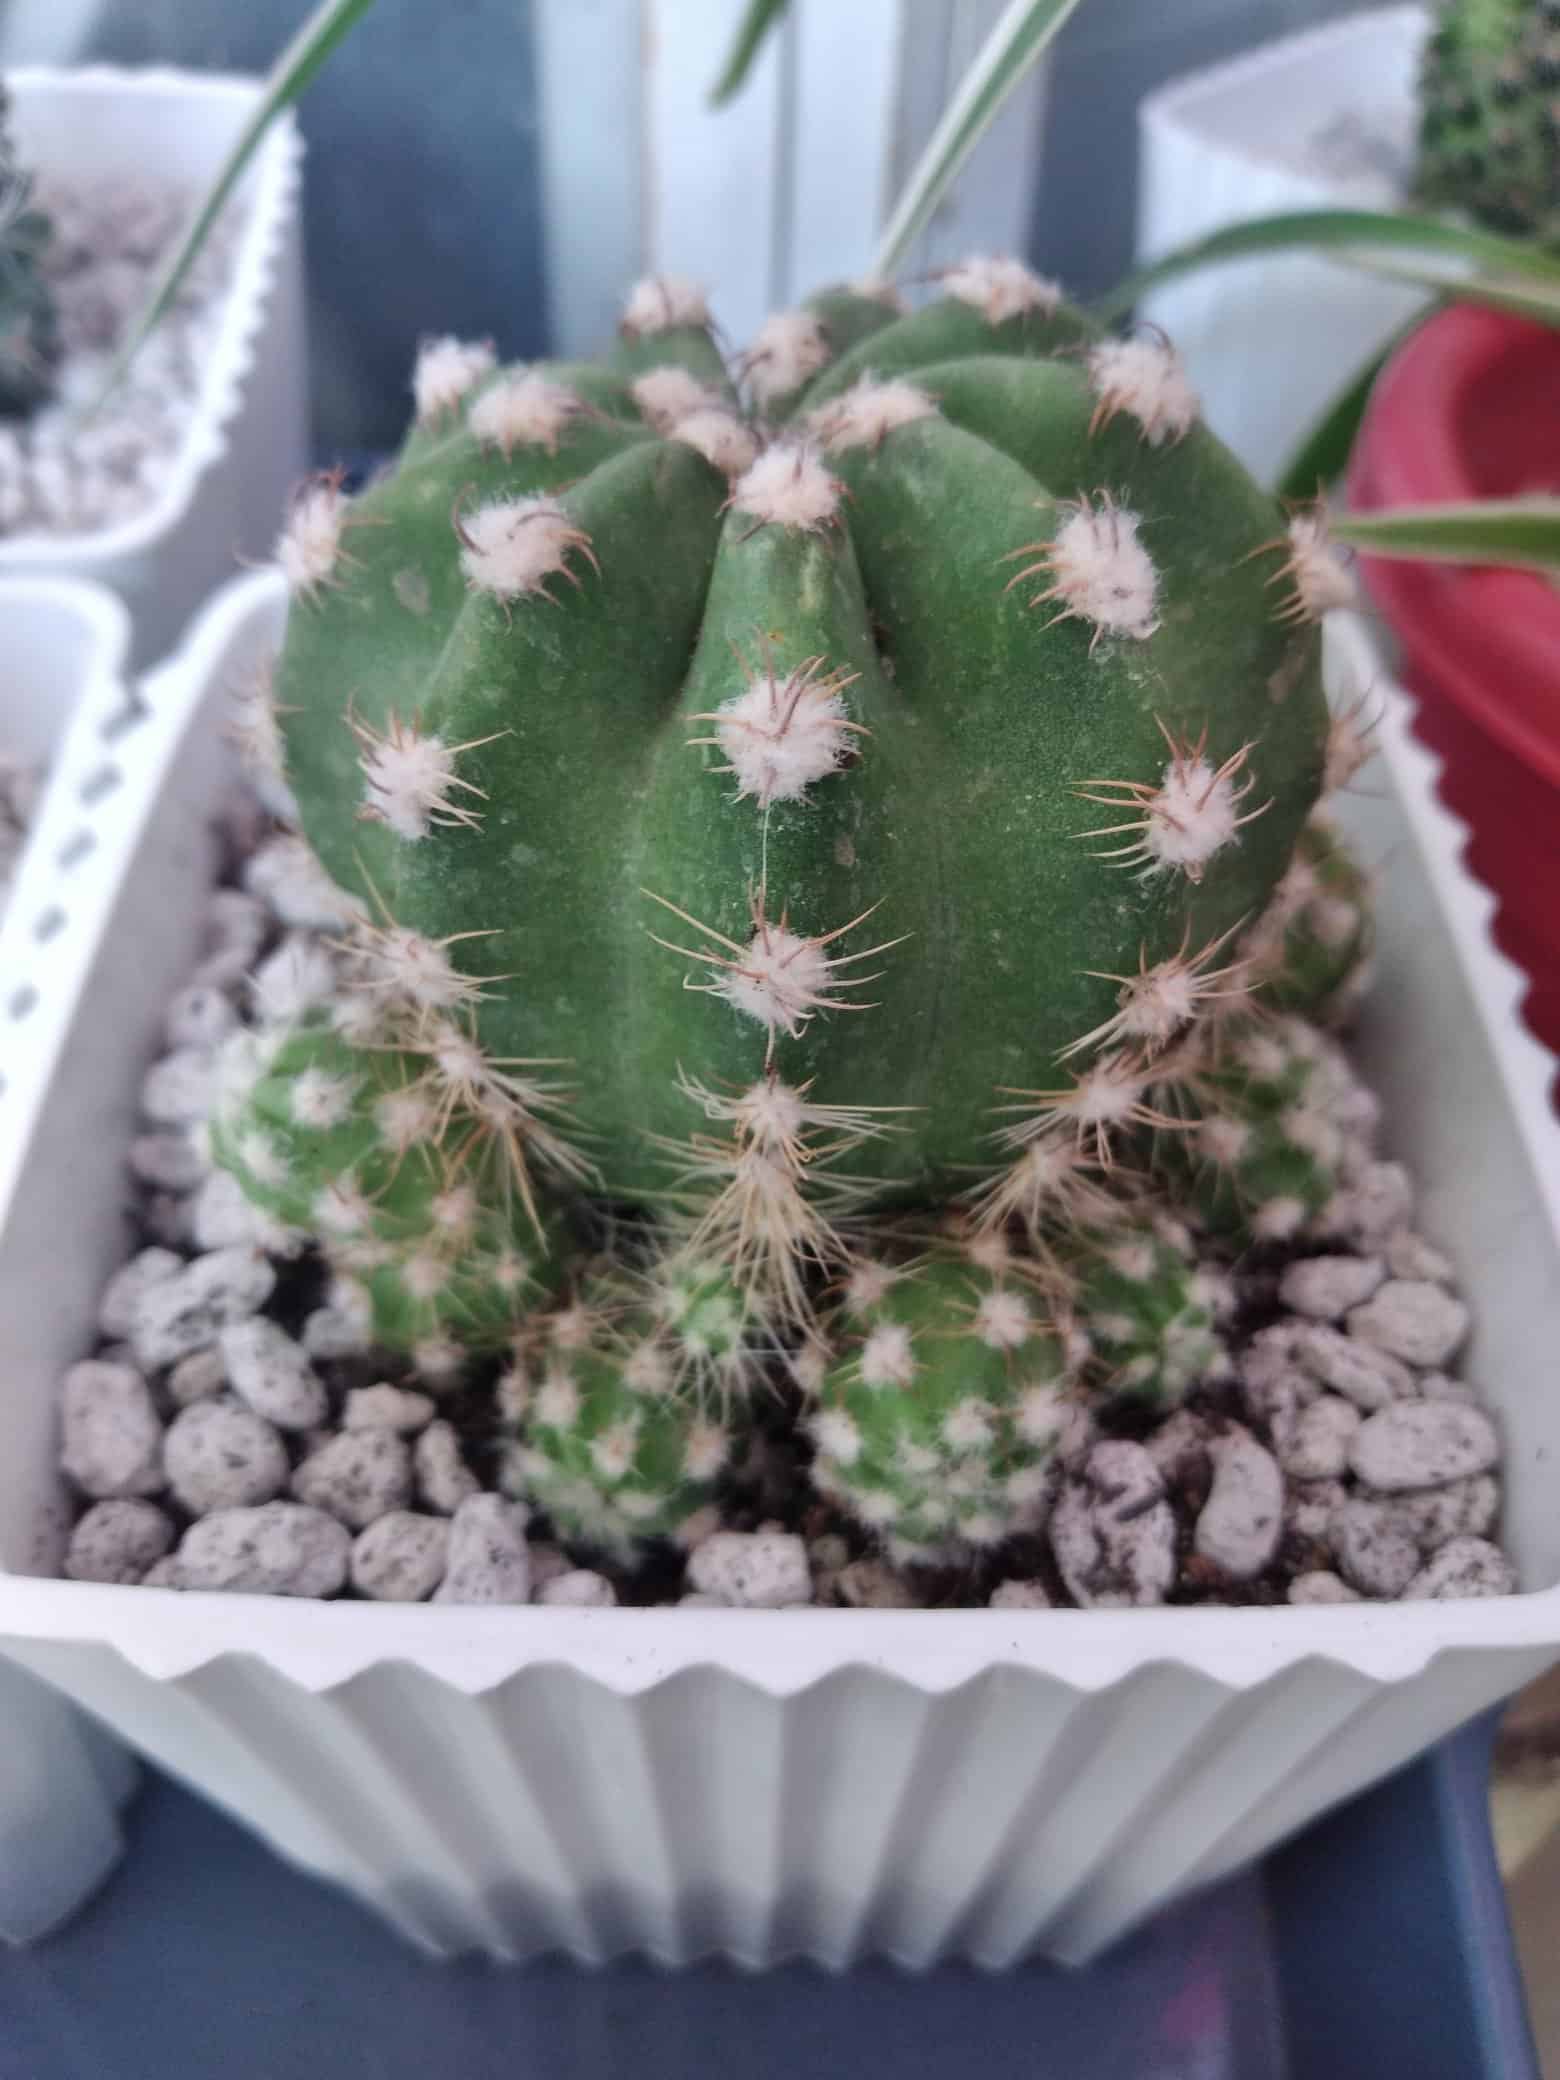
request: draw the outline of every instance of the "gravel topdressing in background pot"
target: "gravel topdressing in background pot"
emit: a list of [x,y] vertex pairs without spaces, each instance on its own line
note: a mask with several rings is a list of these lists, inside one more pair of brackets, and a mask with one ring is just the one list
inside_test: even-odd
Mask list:
[[[1029,1950],[1083,1960],[1163,1900],[1238,1865],[1549,1663],[1560,1644],[1560,1548],[1551,1469],[1560,1431],[1550,1356],[1560,1329],[1560,1140],[1543,1100],[1549,1064],[1515,1021],[1515,980],[1486,943],[1487,903],[1457,865],[1458,829],[1433,800],[1431,763],[1405,736],[1401,700],[1388,692],[1381,736],[1392,790],[1346,798],[1354,833],[1382,868],[1382,977],[1361,1026],[1358,1056],[1387,1110],[1387,1143],[1419,1176],[1425,1231],[1457,1261],[1475,1319],[1468,1367],[1499,1415],[1506,1446],[1506,1539],[1525,1593],[1486,1601],[1231,1610],[603,1610],[319,1604],[51,1580],[63,1529],[53,1477],[52,1388],[90,1342],[101,1284],[122,1256],[121,1170],[167,999],[194,964],[213,856],[210,820],[225,780],[227,698],[274,648],[286,612],[280,583],[259,577],[230,588],[146,692],[148,713],[113,741],[114,788],[78,819],[95,837],[97,867],[75,883],[36,878],[21,889],[0,952],[0,1007],[32,986],[30,1067],[0,1099],[0,1137],[14,1155],[0,1255],[0,1315],[8,1324],[0,1464],[0,1643],[303,1862],[346,1883],[427,1948],[515,1955],[558,1946],[587,1959],[634,1947],[677,1961],[715,1948],[757,1963],[796,1949],[836,1963],[875,1950],[918,1963],[961,1953],[997,1965]],[[72,960],[51,971],[36,958],[29,925],[54,900]],[[103,743],[82,732],[60,768],[66,783],[105,763]],[[1344,659],[1368,680],[1375,669],[1356,629],[1342,628]]]
[[[1533,982],[1525,1015],[1550,1048],[1560,1047],[1560,587],[1536,572],[1426,562],[1367,560],[1368,585],[1403,648],[1402,678],[1417,699],[1416,731],[1441,759],[1441,796],[1471,830],[1467,864],[1499,898],[1496,938]],[[1560,481],[1560,339],[1548,328],[1488,309],[1460,305],[1437,315],[1401,348],[1377,384],[1354,454],[1350,498],[1361,510],[1552,491]]]
[[[306,381],[298,191],[301,145],[291,116],[274,125],[230,208],[225,286],[198,336],[199,378],[182,438],[142,503],[90,532],[0,532],[0,572],[91,577],[119,591],[134,612],[136,660],[145,664],[167,649],[206,594],[231,572],[235,556],[261,557],[271,548],[278,513],[307,464]],[[262,95],[259,81],[162,69],[133,72],[93,66],[79,71],[21,68],[7,75],[19,160],[34,172],[45,203],[52,184],[79,193],[113,191],[134,209],[138,195],[154,213],[181,189],[194,207]],[[112,408],[82,436],[90,445],[112,414]]]

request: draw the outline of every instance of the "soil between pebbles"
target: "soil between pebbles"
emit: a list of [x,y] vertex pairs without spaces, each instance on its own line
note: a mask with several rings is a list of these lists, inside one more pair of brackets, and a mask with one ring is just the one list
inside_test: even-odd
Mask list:
[[482,1603],[912,1607],[1270,1604],[1506,1594],[1518,1585],[1499,1543],[1498,1436],[1474,1389],[1448,1373],[1468,1326],[1451,1265],[1412,1227],[1413,1185],[1399,1165],[1376,1162],[1342,1195],[1325,1233],[1218,1264],[1233,1298],[1224,1336],[1234,1364],[1174,1410],[1083,1403],[1060,1452],[1055,1501],[1046,1527],[955,1567],[896,1568],[809,1486],[799,1393],[784,1379],[759,1404],[751,1443],[713,1511],[629,1569],[553,1541],[547,1521],[496,1491],[501,1436],[493,1392],[502,1359],[473,1360],[456,1382],[420,1380],[407,1357],[376,1351],[315,1251],[278,1236],[209,1163],[201,1135],[221,1040],[262,1002],[275,1017],[300,983],[316,985],[340,919],[307,851],[243,796],[224,809],[225,874],[209,905],[206,951],[167,1016],[167,1053],[147,1070],[127,1192],[133,1247],[103,1296],[98,1347],[62,1381],[62,1463],[78,1515],[63,1570],[78,1579],[186,1588]]

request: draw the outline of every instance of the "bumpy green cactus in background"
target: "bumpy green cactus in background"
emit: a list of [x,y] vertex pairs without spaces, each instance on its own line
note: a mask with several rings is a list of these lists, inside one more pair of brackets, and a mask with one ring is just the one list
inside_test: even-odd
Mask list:
[[623,1305],[621,1289],[611,1277],[586,1284],[572,1306],[534,1319],[517,1345],[515,1362],[499,1386],[500,1409],[521,1433],[505,1454],[501,1476],[505,1488],[545,1509],[560,1537],[623,1557],[641,1540],[675,1535],[710,1499],[733,1454],[735,1410],[724,1415],[681,1390],[690,1353],[676,1329],[651,1307]]
[[1445,0],[1426,52],[1421,81],[1422,117],[1418,187],[1427,202],[1456,205],[1496,230],[1533,236],[1549,246],[1560,246],[1560,5],[1554,0]]
[[1145,1218],[1094,1238],[1074,1262],[1077,1316],[1098,1363],[1100,1391],[1167,1408],[1180,1402],[1193,1386],[1228,1372],[1229,1358],[1217,1330],[1220,1295],[1211,1276],[1197,1268],[1189,1248],[1163,1224],[1157,1228]]
[[[263,1211],[289,1226],[317,1236],[334,1267],[359,1282],[369,1295],[375,1339],[388,1347],[413,1350],[430,1376],[451,1372],[464,1351],[504,1347],[527,1311],[550,1296],[562,1276],[567,1243],[556,1216],[534,1185],[519,1191],[505,1140],[515,1129],[513,1118],[473,1102],[465,1036],[452,1026],[417,1052],[353,1044],[320,1015],[287,1027],[236,1035],[225,1055],[222,1097],[210,1128],[213,1152]],[[553,1092],[512,1078],[507,1094],[516,1112],[544,1121]]]
[[940,1247],[909,1264],[864,1257],[850,1275],[839,1313],[825,1330],[826,1345],[803,1362],[817,1401],[810,1423],[817,1450],[812,1476],[818,1489],[906,1560],[944,1557],[963,1547],[987,1547],[1043,1521],[1052,1485],[1051,1458],[1067,1417],[1071,1350],[1044,1289],[984,1256]]
[[32,183],[18,165],[8,119],[8,96],[0,80],[0,417],[30,413],[50,392],[55,354],[54,306],[40,264],[51,233],[46,217],[31,205]]
[[1260,922],[1240,941],[1259,1002],[1328,1025],[1340,1023],[1356,1005],[1369,973],[1374,937],[1373,909],[1369,877],[1328,815],[1318,810],[1302,829],[1293,860]]
[[416,370],[417,422],[395,471],[349,503],[329,481],[305,489],[278,548],[295,600],[274,694],[287,781],[326,869],[367,906],[362,986],[392,1037],[415,1046],[431,1021],[464,1021],[486,1060],[565,1060],[593,1192],[663,1211],[764,1305],[803,1315],[813,1266],[843,1255],[842,1224],[871,1204],[938,1204],[1055,1148],[1101,1160],[1148,1115],[1154,1060],[1229,983],[1228,941],[1269,899],[1322,782],[1326,736],[1315,613],[1332,568],[1313,524],[1287,521],[1205,428],[1175,355],[1156,338],[1105,339],[1018,262],[976,259],[947,275],[941,300],[903,317],[878,295],[835,292],[767,324],[729,381],[698,293],[677,280],[642,284],[603,363],[499,370],[489,349],[436,340]]

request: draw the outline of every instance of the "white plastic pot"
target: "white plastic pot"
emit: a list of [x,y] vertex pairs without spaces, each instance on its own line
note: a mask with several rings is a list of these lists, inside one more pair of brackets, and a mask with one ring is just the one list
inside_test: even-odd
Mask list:
[[[1340,168],[1351,156],[1340,134],[1349,129],[1385,139],[1405,173],[1411,166],[1417,127],[1415,83],[1429,19],[1421,6],[1395,6],[1355,15],[1171,82],[1139,104],[1138,256],[1145,261],[1225,225],[1271,213],[1333,207],[1392,209],[1401,185],[1389,165],[1324,171],[1317,142],[1331,132]],[[1139,314],[1164,328],[1185,357],[1210,424],[1261,480],[1270,482],[1331,399],[1426,301],[1420,293],[1333,263],[1300,255],[1277,255],[1213,267],[1168,285],[1146,298]]]
[[[290,114],[266,138],[239,194],[247,211],[215,337],[184,441],[155,499],[131,520],[87,534],[0,536],[0,574],[64,574],[95,580],[119,592],[133,612],[137,663],[164,655],[212,589],[232,574],[237,561],[269,555],[287,497],[308,466],[307,395],[299,199],[301,144]],[[7,74],[20,162],[43,174],[180,182],[204,191],[259,102],[263,87],[255,80],[166,70],[19,68]]]
[[[0,1667],[0,1940],[16,1944],[34,1939],[68,1917],[112,1869],[123,1849],[119,1810],[137,1777],[132,1756],[56,1693],[12,1664]],[[51,764],[78,708],[106,714],[123,712],[127,699],[122,674],[129,640],[128,617],[118,600],[92,586],[66,581],[0,579],[0,749],[33,764]],[[0,1048],[0,1079],[8,1063]]]
[[[342,1882],[428,1949],[516,1956],[555,1946],[589,1960],[634,1947],[674,1962],[719,1950],[756,1965],[799,1951],[836,1964],[877,1951],[919,1966],[955,1954],[997,1966],[1033,1950],[1082,1961],[1159,1904],[1242,1863],[1535,1674],[1560,1654],[1560,1392],[1560,1134],[1544,1100],[1551,1064],[1517,1021],[1520,980],[1489,943],[1489,899],[1458,866],[1461,832],[1435,800],[1432,762],[1408,737],[1403,696],[1381,686],[1383,773],[1349,805],[1362,844],[1381,868],[1383,968],[1360,1045],[1387,1108],[1389,1139],[1423,1180],[1426,1231],[1455,1255],[1476,1314],[1470,1366],[1499,1412],[1509,1449],[1506,1530],[1526,1592],[1507,1600],[1342,1607],[1023,1612],[473,1609],[318,1603],[83,1585],[45,1578],[59,1524],[50,1407],[59,1372],[88,1346],[99,1283],[117,1259],[121,1163],[164,1001],[191,961],[204,897],[208,810],[225,767],[224,693],[276,645],[286,612],[279,582],[259,575],[214,601],[182,653],[145,683],[146,715],[106,747],[90,717],[74,733],[47,856],[83,829],[98,841],[71,883],[38,875],[0,938],[0,1031],[22,990],[36,995],[7,1047],[31,1035],[39,1060],[0,1100],[0,1135],[25,1145],[0,1228],[0,1651],[47,1678],[307,1867]],[[1361,632],[1346,625],[1337,636],[1344,666],[1375,674]],[[39,959],[33,919],[52,903],[67,922]],[[82,802],[93,773],[112,766],[118,782],[93,805]]]

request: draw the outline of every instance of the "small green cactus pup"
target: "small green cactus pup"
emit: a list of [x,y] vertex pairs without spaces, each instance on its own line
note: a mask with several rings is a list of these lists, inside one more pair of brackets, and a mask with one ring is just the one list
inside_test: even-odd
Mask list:
[[[1325,545],[1297,529],[1204,428],[1177,358],[1159,339],[1106,340],[1019,262],[979,259],[948,272],[940,301],[902,317],[878,296],[835,291],[767,326],[730,384],[695,289],[669,280],[635,290],[618,346],[596,365],[500,370],[488,349],[434,341],[416,372],[417,422],[396,469],[349,503],[331,482],[307,488],[278,547],[295,599],[273,709],[288,782],[325,868],[371,915],[369,976],[404,1044],[427,1018],[463,1016],[490,1059],[564,1059],[603,1194],[680,1213],[683,1234],[762,1304],[803,1314],[816,1267],[837,1258],[840,1216],[875,1205],[944,1202],[993,1166],[993,1108],[1051,1078],[1029,1113],[1097,1145],[1143,1120],[1144,1055],[1208,993],[1230,933],[1265,907],[1321,783],[1327,738],[1314,616]],[[1147,1010],[1123,1011],[1124,978],[1138,978]]]
[[1369,1160],[1378,1115],[1375,1100],[1359,1081],[1338,1047],[1302,1019],[1247,1017],[1207,1036],[1203,1054],[1188,1071],[1185,1085],[1195,1116],[1185,1133],[1164,1137],[1166,1169],[1190,1168],[1190,1205],[1212,1230],[1237,1246],[1287,1240],[1301,1233],[1346,1182]]
[[293,1024],[237,1034],[224,1055],[221,1097],[210,1128],[213,1157],[236,1177],[253,1203],[278,1221],[316,1235],[333,1267],[359,1282],[369,1297],[374,1338],[387,1348],[411,1351],[432,1380],[452,1373],[464,1351],[505,1347],[519,1321],[559,1283],[566,1244],[555,1214],[539,1199],[517,1191],[504,1136],[451,1085],[434,1048],[422,1053],[352,1044],[320,1013]]
[[51,234],[48,219],[31,204],[32,182],[18,164],[9,123],[9,105],[4,83],[0,80],[0,417],[26,415],[45,399],[50,390],[56,350],[54,304],[42,271],[42,259]]
[[1231,1364],[1217,1326],[1228,1299],[1217,1276],[1197,1266],[1186,1234],[1172,1222],[1144,1219],[1130,1221],[1093,1239],[1072,1260],[1078,1321],[1093,1349],[1100,1391],[1168,1410],[1182,1401],[1194,1385],[1226,1376]]
[[[576,1303],[533,1321],[516,1343],[514,1362],[499,1384],[500,1410],[518,1431],[503,1460],[501,1483],[506,1491],[545,1510],[561,1538],[627,1560],[645,1540],[673,1536],[711,1502],[732,1454],[735,1416],[723,1417],[682,1388],[688,1362],[688,1315],[673,1325],[650,1307],[623,1304],[621,1283],[609,1276],[604,1283],[587,1281]],[[692,1309],[711,1310],[715,1297],[708,1290]]]
[[1303,828],[1290,865],[1261,920],[1239,943],[1258,1001],[1281,1011],[1301,1015],[1324,1026],[1342,1023],[1355,1008],[1370,978],[1374,931],[1370,878],[1330,816],[1318,809]]
[[1419,192],[1428,203],[1455,205],[1498,231],[1530,236],[1551,247],[1560,246],[1560,4],[1555,0],[1443,0],[1422,68]]
[[1068,1415],[1072,1348],[1039,1282],[941,1246],[908,1264],[864,1257],[850,1273],[841,1305],[825,1331],[825,1348],[808,1354],[817,1403],[809,1422],[816,1448],[813,1477],[817,1489],[906,1560],[947,1558],[971,1547],[984,1549],[1043,1522],[1053,1486],[1053,1456]]

